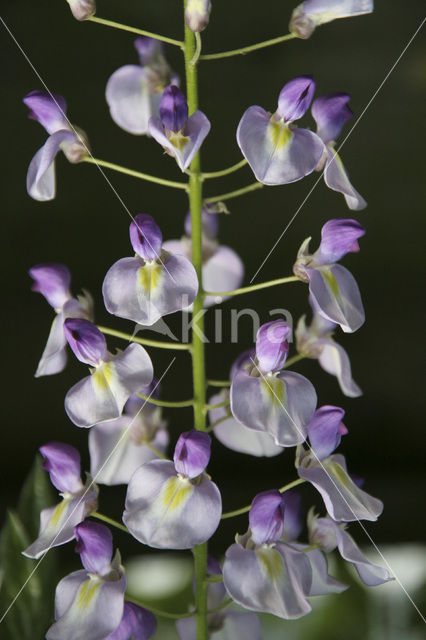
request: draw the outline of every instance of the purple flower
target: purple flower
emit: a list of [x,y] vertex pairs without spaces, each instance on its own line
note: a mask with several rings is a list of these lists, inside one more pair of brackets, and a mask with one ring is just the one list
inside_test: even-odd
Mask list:
[[146,214],[138,214],[130,226],[130,239],[137,256],[120,259],[107,272],[102,288],[105,306],[109,312],[117,316],[129,319],[142,325],[151,326],[163,316],[187,308],[195,299],[198,289],[198,283],[195,269],[186,257],[162,250],[162,234],[152,217]]
[[259,370],[266,373],[279,371],[283,368],[287,357],[289,348],[288,339],[291,334],[291,327],[283,320],[277,320],[266,323],[259,328],[256,339],[256,354]]
[[105,640],[148,640],[155,633],[157,625],[154,615],[148,610],[130,602],[125,602],[124,607],[123,616],[119,626],[114,632],[105,638]]
[[[284,447],[300,444],[306,439],[306,427],[314,413],[317,399],[314,387],[306,378],[296,373],[265,368],[261,370],[262,365],[251,357],[251,366],[241,369],[232,378],[230,397],[232,414],[237,420],[250,429],[266,432],[273,436],[276,445]],[[285,360],[287,337],[290,333],[285,329],[283,320],[275,324],[280,341],[274,342],[267,340],[267,330],[263,330],[271,324],[265,325],[259,330],[256,349],[261,355],[263,366],[280,367]]]
[[148,124],[150,117],[159,115],[159,106],[162,94],[166,86],[170,84],[179,85],[179,78],[171,70],[164,56],[164,45],[157,40],[147,37],[138,37],[134,43],[140,59],[140,65],[126,65],[116,70],[109,79],[106,88],[106,99],[110,109],[111,116],[115,123],[127,132],[137,135],[149,135]]
[[310,76],[300,76],[287,83],[280,92],[277,110],[272,116],[260,106],[249,107],[242,117],[237,130],[237,141],[245,158],[246,158],[258,181],[268,185],[277,185],[290,183],[299,180],[313,171],[322,157],[324,145],[321,139],[314,133],[308,130],[294,126],[293,122],[301,118],[309,108],[315,89],[315,84]]
[[47,141],[35,155],[30,163],[27,174],[27,191],[32,198],[41,201],[53,200],[56,193],[55,166],[54,162],[59,149],[63,151],[68,160],[72,163],[79,163],[88,154],[88,143],[84,132],[76,127],[71,127],[66,115],[66,101],[61,95],[35,90],[26,95],[23,101],[30,110],[29,118],[38,121],[46,130],[49,134]]
[[184,171],[188,168],[210,130],[211,125],[204,113],[197,110],[188,119],[188,107],[185,97],[175,85],[170,85],[165,88],[159,104],[160,117],[153,117],[149,120],[148,131],[164,149],[170,155],[175,158],[181,170]]
[[89,476],[84,486],[81,479],[80,455],[77,450],[68,444],[56,442],[51,442],[39,448],[44,459],[43,468],[49,472],[52,484],[59,490],[62,500],[58,505],[42,510],[40,517],[40,528],[39,537],[23,553],[28,557],[37,559],[52,547],[64,544],[74,538],[74,527],[84,520],[93,511],[97,508],[98,489]]
[[281,536],[283,532],[285,507],[285,500],[278,490],[273,490],[260,493],[253,500],[249,514],[249,524],[251,532],[251,536],[256,545],[270,544],[278,540]]
[[95,15],[96,7],[95,0],[66,0],[70,6],[71,11],[73,15],[77,20],[82,21],[86,20]]
[[61,580],[56,588],[55,601],[55,621],[46,634],[46,640],[74,640],[78,637],[87,640],[104,640],[118,628],[122,621],[124,609],[124,595],[126,587],[126,581],[118,549],[113,558],[112,535],[104,525],[93,522],[85,522],[75,527],[75,536],[77,540],[76,550],[80,555],[84,569],[72,573]]
[[372,563],[363,555],[353,539],[345,530],[345,524],[340,524],[336,522],[329,517],[319,518],[311,512],[308,518],[309,537],[311,544],[317,544],[327,553],[331,552],[337,547],[343,559],[353,564],[361,580],[368,586],[376,586],[393,579],[386,569]]
[[28,273],[35,280],[31,290],[41,293],[55,310],[56,316],[52,323],[48,339],[36,372],[36,377],[58,373],[64,369],[67,361],[66,347],[67,343],[63,327],[64,319],[71,317],[77,317],[89,319],[93,319],[92,300],[87,292],[77,298],[73,298],[70,292],[70,284],[71,276],[67,267],[62,264],[41,264],[31,268]]
[[293,270],[298,277],[305,282],[309,282],[309,290],[314,311],[320,314],[323,318],[341,326],[344,332],[355,332],[364,322],[365,316],[360,294],[356,281],[348,270],[336,263],[349,252],[359,252],[358,239],[365,234],[365,230],[356,220],[348,219],[333,219],[325,223],[321,231],[321,242],[317,251],[313,255],[308,252],[310,238],[305,240],[300,247]]
[[185,22],[188,28],[194,32],[199,32],[204,30],[208,24],[211,10],[211,4],[210,0],[188,0],[185,11]]
[[[111,485],[122,484],[128,484],[133,473],[144,463],[157,458],[157,456],[149,446],[151,444],[162,453],[165,453],[169,439],[166,424],[162,418],[162,409],[144,400],[136,394],[129,397],[124,407],[123,415],[116,419],[96,425],[91,428],[89,435],[89,447],[91,462],[91,473],[99,484]],[[141,390],[142,395],[157,397],[158,383],[154,380],[151,384]]]
[[206,434],[192,430],[181,435],[175,448],[174,463],[166,460],[153,460],[140,467],[133,475],[128,486],[123,521],[134,537],[143,543],[155,548],[186,549],[202,543],[211,537],[219,524],[222,511],[221,498],[218,488],[204,471],[210,456],[210,437]]
[[317,410],[311,422],[307,428],[312,448],[308,451],[300,447],[296,456],[296,466],[299,476],[314,485],[321,495],[328,513],[334,520],[348,522],[362,519],[376,521],[383,509],[383,503],[362,490],[347,473],[346,462],[344,456],[333,452],[340,442],[341,436],[348,432],[341,420],[345,412],[337,407],[325,406]]
[[86,320],[80,319],[67,319],[64,324],[68,341],[77,358],[93,367],[91,374],[73,386],[68,392],[65,399],[65,409],[72,422],[81,427],[90,427],[101,422],[112,420],[120,416],[124,406],[129,397],[143,387],[151,383],[153,376],[152,363],[145,349],[140,345],[134,343],[127,347],[125,351],[113,356],[107,351],[105,338],[95,325]]
[[324,179],[328,187],[343,194],[349,208],[353,210],[362,210],[368,205],[350,183],[347,173],[341,160],[334,148],[335,142],[338,137],[345,122],[354,116],[348,105],[349,95],[342,93],[334,93],[316,99],[312,106],[312,114],[317,124],[317,134],[323,141],[325,145],[323,156],[316,169],[320,171],[324,168]]
[[[219,216],[211,204],[202,208],[202,253],[203,257],[202,274],[203,288],[207,291],[228,291],[236,289],[241,285],[244,274],[244,266],[239,256],[230,247],[219,244],[216,238],[218,232]],[[190,261],[192,252],[191,241],[191,221],[189,212],[185,220],[185,235],[179,240],[170,240],[163,243],[163,248],[171,253],[183,255]],[[228,298],[226,297],[206,296],[204,300],[204,306],[209,307]]]
[[353,397],[358,397],[363,394],[361,390],[352,378],[350,361],[346,351],[337,343],[333,340],[333,333],[337,325],[325,319],[318,313],[314,312],[312,321],[308,328],[306,325],[305,316],[301,317],[299,321],[295,332],[298,352],[303,356],[309,358],[317,359],[322,368],[328,373],[337,377],[341,390],[346,396]]
[[373,0],[306,0],[294,9],[289,26],[289,30],[300,38],[305,39],[310,38],[316,27],[339,18],[350,17],[370,13],[373,11]]

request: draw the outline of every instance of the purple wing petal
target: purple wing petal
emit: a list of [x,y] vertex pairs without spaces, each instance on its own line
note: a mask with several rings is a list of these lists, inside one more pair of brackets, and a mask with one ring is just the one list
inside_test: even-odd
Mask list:
[[83,485],[81,481],[81,465],[79,452],[72,446],[68,444],[59,442],[51,442],[42,446],[39,450],[43,457],[43,469],[49,472],[51,482],[60,492],[77,493],[82,489]]
[[191,479],[195,478],[203,472],[209,463],[211,451],[211,439],[208,434],[192,429],[192,430],[181,434],[176,445],[173,458],[175,467],[177,473],[185,476]]
[[305,114],[311,103],[315,90],[315,83],[311,76],[301,76],[292,80],[285,84],[279,95],[277,115],[285,121],[289,123],[299,119]]
[[316,266],[330,265],[338,261],[348,253],[356,253],[360,251],[358,239],[366,233],[365,229],[357,220],[344,218],[337,218],[330,220],[323,225],[321,232],[321,242],[319,248],[313,256],[313,261]]
[[345,122],[352,118],[353,114],[348,105],[350,98],[349,94],[341,93],[334,93],[317,98],[313,103],[311,111],[317,125],[317,133],[326,144],[337,139]]
[[318,458],[321,459],[328,457],[340,444],[341,436],[346,434],[347,430],[342,422],[345,412],[342,408],[329,405],[325,405],[316,410],[312,419],[307,428],[309,439],[313,450]]
[[108,636],[105,640],[147,640],[155,633],[157,624],[154,615],[149,611],[131,602],[125,602],[122,620],[119,626],[113,633]]
[[162,234],[159,227],[150,214],[137,214],[130,226],[130,238],[133,249],[142,259],[147,261],[158,260],[161,254],[162,242]]
[[274,320],[263,325],[259,328],[256,338],[256,355],[260,371],[264,373],[275,372],[280,370],[284,365],[287,358],[289,347],[288,340],[291,334],[291,327],[283,320]]
[[96,367],[109,360],[109,356],[105,338],[99,329],[93,323],[86,319],[82,318],[67,318],[64,322],[64,332],[71,349],[79,360],[84,363]]
[[165,129],[172,132],[177,133],[184,127],[188,119],[188,105],[185,97],[178,87],[174,85],[169,85],[164,89],[159,106],[160,118]]
[[44,145],[40,148],[32,159],[28,168],[26,182],[28,194],[33,198],[39,201],[45,201],[52,200],[55,196],[56,192],[54,160],[60,148],[61,143],[66,142],[74,142],[76,138],[73,132],[66,130],[59,130],[48,138]]
[[35,280],[31,288],[33,291],[41,293],[52,307],[57,310],[62,309],[64,305],[71,297],[70,289],[71,275],[69,270],[65,265],[56,263],[50,263],[33,266],[29,271],[29,275]]
[[37,121],[41,124],[50,135],[61,129],[69,129],[69,125],[66,116],[66,112],[67,108],[65,99],[60,95],[55,93],[51,94],[45,91],[35,90],[26,95],[23,100],[24,103],[30,110],[28,117]]
[[284,522],[285,499],[278,490],[269,490],[256,495],[252,503],[249,514],[249,523],[252,539],[258,545],[269,544],[278,540],[281,536],[283,530]]
[[77,541],[76,552],[80,554],[80,558],[83,565],[86,570],[91,573],[101,575],[105,573],[109,568],[111,563],[113,550],[112,534],[106,526],[97,522],[87,521],[76,526],[75,531],[75,536]]
[[335,150],[327,147],[327,160],[324,172],[324,179],[328,187],[335,191],[343,194],[350,210],[363,210],[367,205],[367,203],[351,184],[348,175],[340,157]]

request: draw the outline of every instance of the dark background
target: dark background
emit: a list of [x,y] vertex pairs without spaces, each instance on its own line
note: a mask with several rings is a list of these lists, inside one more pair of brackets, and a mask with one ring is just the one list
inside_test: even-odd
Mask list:
[[[358,400],[343,397],[334,378],[323,372],[315,361],[304,361],[295,368],[315,382],[320,404],[340,404],[347,410],[346,423],[350,431],[341,447],[353,472],[366,477],[366,489],[385,501],[385,511],[377,524],[366,526],[377,543],[422,540],[424,536],[424,394],[422,380],[422,281],[425,181],[424,175],[426,60],[424,30],[418,35],[350,137],[341,154],[354,185],[368,201],[369,208],[355,216],[368,228],[359,253],[343,261],[359,281],[368,321],[355,335],[336,335],[350,354],[355,378],[365,392]],[[94,165],[70,166],[61,154],[57,160],[57,199],[46,204],[33,201],[24,190],[28,162],[47,137],[39,124],[29,121],[22,97],[42,85],[6,30],[1,26],[2,93],[0,116],[2,128],[2,251],[3,423],[0,453],[1,509],[13,504],[39,445],[54,438],[79,446],[87,469],[86,431],[71,424],[63,411],[63,398],[69,387],[86,373],[84,367],[71,359],[65,373],[36,380],[33,376],[54,314],[42,297],[30,292],[29,267],[41,262],[62,261],[72,270],[74,294],[86,287],[95,297],[97,322],[132,332],[131,323],[107,315],[100,292],[105,272],[114,261],[129,254],[128,215]],[[372,16],[336,21],[321,28],[307,41],[295,40],[256,53],[220,61],[206,61],[200,65],[200,107],[212,121],[212,130],[202,148],[204,170],[218,170],[241,160],[234,133],[243,111],[254,103],[274,112],[279,91],[290,78],[312,72],[317,82],[317,95],[335,91],[350,92],[355,116],[360,114],[421,22],[424,11],[424,0],[378,2]],[[137,62],[132,35],[73,20],[65,1],[2,0],[1,16],[50,89],[66,96],[70,120],[87,131],[94,156],[159,176],[181,180],[179,169],[152,139],[127,135],[111,121],[103,93],[108,78],[120,65]],[[265,189],[228,202],[232,214],[221,221],[221,240],[238,251],[246,266],[247,283],[318,177],[316,173],[292,185]],[[220,51],[260,41],[286,32],[289,17],[297,1],[269,0],[258,2],[215,0],[210,25],[203,35],[203,52]],[[216,442],[210,470],[223,492],[225,510],[247,503],[257,491],[281,485],[294,478],[292,450],[268,461],[230,452]],[[290,275],[297,249],[304,238],[312,234],[315,248],[323,222],[334,217],[352,217],[341,195],[330,191],[321,182],[315,190],[255,281]],[[109,172],[108,177],[132,214],[149,211],[160,223],[165,238],[180,237],[187,206],[185,194]],[[180,2],[98,0],[98,15],[181,39],[182,33]],[[296,319],[308,310],[306,288],[291,284],[238,298],[224,305],[225,326],[231,308],[255,307],[265,322],[270,308],[286,307]],[[226,378],[234,357],[251,344],[248,322],[237,345],[228,345],[229,333],[224,329],[225,344],[207,347],[208,376]],[[190,358],[182,352],[163,381],[164,399],[191,397]],[[251,171],[246,167],[234,175],[206,184],[206,194],[215,195],[253,182]],[[120,518],[123,488],[103,489],[100,510]],[[192,427],[190,410],[167,411],[173,442],[179,432]],[[162,374],[172,358],[167,352],[151,351],[157,377]],[[236,523],[228,521],[216,545],[222,551],[233,539]],[[168,61],[183,76],[182,56],[176,48],[167,47]],[[236,526],[241,532],[247,526],[243,517]],[[314,491],[303,489],[309,505]],[[213,309],[206,324],[212,327]],[[360,530],[357,539],[367,542]]]

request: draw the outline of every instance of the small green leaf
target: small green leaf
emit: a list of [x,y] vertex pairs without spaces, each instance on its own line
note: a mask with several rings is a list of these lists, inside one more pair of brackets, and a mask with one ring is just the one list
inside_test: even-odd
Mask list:
[[53,491],[49,478],[48,473],[42,469],[42,459],[40,455],[37,455],[30,473],[26,480],[22,489],[17,510],[22,522],[32,541],[37,538],[39,532],[40,512],[45,508],[54,505],[57,500]]

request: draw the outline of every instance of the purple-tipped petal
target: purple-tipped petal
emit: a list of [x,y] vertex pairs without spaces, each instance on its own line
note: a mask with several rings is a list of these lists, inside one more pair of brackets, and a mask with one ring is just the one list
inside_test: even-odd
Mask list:
[[64,305],[71,297],[70,289],[71,275],[68,268],[65,265],[57,263],[48,263],[34,266],[29,270],[29,274],[34,280],[32,287],[32,291],[38,292],[42,294],[54,309],[61,309]]
[[160,257],[162,245],[162,234],[159,227],[150,214],[138,214],[130,224],[130,238],[133,249],[143,260],[149,261],[158,260]]
[[277,113],[280,119],[284,119],[287,124],[301,118],[310,106],[315,90],[315,83],[311,76],[301,76],[292,80],[285,84],[279,95]]
[[44,145],[37,152],[32,159],[28,168],[26,183],[28,194],[37,201],[47,201],[53,199],[56,193],[55,174],[54,160],[60,148],[62,143],[70,142],[75,142],[76,138],[75,134],[71,131],[65,130],[60,130],[50,135]]
[[243,115],[237,129],[237,141],[243,154],[254,173],[257,180],[267,185],[277,185],[290,183],[299,180],[313,171],[321,158],[324,150],[324,145],[320,138],[312,132],[304,129],[292,129],[282,120],[277,120],[275,116],[271,117],[265,110],[258,106],[252,106]]
[[317,457],[321,460],[329,456],[339,446],[342,435],[346,435],[348,431],[342,421],[345,414],[344,410],[338,407],[329,405],[324,405],[315,411],[313,418],[307,427],[308,434],[312,449]]
[[64,327],[65,335],[70,346],[76,356],[81,362],[97,367],[103,362],[109,361],[109,357],[105,337],[95,325],[88,320],[80,318],[67,318],[64,322]]
[[119,626],[113,633],[108,636],[105,640],[147,640],[155,633],[157,624],[154,616],[150,611],[130,602],[125,602],[124,607],[123,616]]
[[113,550],[112,534],[106,526],[96,522],[88,521],[80,524],[75,528],[75,536],[77,541],[76,552],[80,554],[80,558],[83,565],[86,570],[91,573],[101,575],[109,571],[111,563]]
[[333,190],[343,194],[350,210],[362,210],[367,206],[367,202],[362,197],[355,189],[350,182],[345,168],[338,154],[331,148],[327,148],[327,160],[324,172],[324,178],[327,186]]
[[139,56],[141,65],[149,65],[156,62],[158,58],[164,55],[164,44],[160,41],[156,39],[146,36],[142,36],[135,39],[134,44],[136,50]]
[[279,371],[284,365],[287,358],[289,347],[288,340],[291,335],[291,327],[283,320],[277,320],[266,323],[259,328],[256,338],[256,355],[260,371],[266,373]]
[[218,527],[222,511],[221,498],[217,486],[204,475],[193,484],[189,478],[178,476],[173,463],[165,460],[155,460],[145,464],[135,472],[129,483],[123,520],[133,536],[143,543],[155,548],[176,549],[189,549],[208,540]]
[[249,514],[249,524],[253,541],[258,545],[269,544],[278,540],[281,536],[283,530],[284,522],[285,502],[283,497],[277,489],[260,493],[253,500]]
[[174,85],[168,85],[165,89],[161,98],[159,106],[160,117],[162,124],[168,132],[178,133],[183,129],[188,119],[188,105],[185,97],[178,87]]
[[346,121],[354,117],[352,112],[348,105],[350,98],[349,94],[341,93],[334,93],[317,98],[312,105],[312,115],[317,125],[317,133],[321,138],[325,144],[337,140]]
[[44,458],[42,468],[49,472],[51,483],[60,491],[74,494],[80,491],[83,486],[81,479],[81,464],[79,452],[72,446],[66,443],[54,442],[49,442],[38,449]]
[[353,219],[339,218],[330,220],[323,225],[321,232],[321,242],[319,247],[313,257],[314,262],[316,266],[329,265],[339,261],[348,253],[359,252],[360,248],[357,240],[365,234],[365,228],[357,221]]
[[190,431],[182,433],[179,438],[176,445],[173,458],[176,471],[180,474],[191,479],[195,478],[203,472],[209,463],[211,451],[211,437],[207,434],[194,429]]
[[25,104],[30,110],[28,117],[39,122],[50,135],[61,129],[69,129],[69,125],[66,116],[66,112],[67,108],[65,99],[60,94],[50,94],[45,91],[35,90],[26,95],[23,100]]

